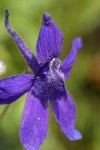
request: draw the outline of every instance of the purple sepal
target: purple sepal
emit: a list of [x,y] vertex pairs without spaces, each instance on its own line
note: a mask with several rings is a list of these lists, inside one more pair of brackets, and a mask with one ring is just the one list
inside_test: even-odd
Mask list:
[[0,104],[9,104],[15,101],[25,93],[28,92],[28,91],[32,86],[33,85],[34,75],[28,74],[21,74],[23,75],[14,76],[8,77],[10,78],[1,79],[0,82]]
[[60,69],[64,74],[64,78],[67,79],[68,79],[70,75],[70,71],[72,67],[73,66],[75,61],[77,57],[77,53],[80,48],[82,48],[82,41],[81,37],[77,37],[79,38],[74,39],[72,43],[72,48],[70,52],[67,57],[63,60],[61,64]]
[[36,58],[27,47],[26,45],[18,34],[10,27],[9,22],[9,13],[7,9],[5,11],[5,24],[6,28],[14,40],[15,40],[16,44],[23,55],[31,69],[35,72],[37,72],[39,68],[39,66],[38,62]]
[[77,140],[82,138],[81,134],[80,133],[80,132],[75,129],[76,113],[76,107],[72,97],[68,91],[66,96],[58,97],[60,98],[50,100],[52,108],[53,108],[54,113],[56,117],[57,122],[59,123],[62,130],[65,134],[70,140]]
[[37,150],[41,145],[44,141],[46,137],[48,129],[49,116],[49,112],[47,104],[47,100],[45,101],[42,100],[42,101],[34,96],[33,93],[33,91],[30,91],[27,97],[22,116],[21,125],[20,134],[20,138],[23,145],[27,150]]
[[54,58],[58,58],[61,52],[63,41],[63,35],[61,31],[54,22],[51,17],[48,13],[44,13],[43,18],[43,20],[42,27],[41,27],[38,39],[36,46],[36,50],[38,62],[43,65],[44,64]]

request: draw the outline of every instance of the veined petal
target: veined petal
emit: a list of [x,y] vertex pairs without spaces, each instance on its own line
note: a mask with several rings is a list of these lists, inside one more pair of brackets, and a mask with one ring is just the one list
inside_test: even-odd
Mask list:
[[51,17],[48,13],[44,13],[43,18],[42,27],[41,27],[37,43],[36,48],[37,52],[36,50],[38,62],[41,64],[43,64],[49,61],[54,58],[58,58],[61,52],[63,41],[63,35],[61,31],[54,22],[51,18]]
[[39,69],[39,65],[37,59],[36,58],[27,47],[26,45],[18,34],[11,28],[9,24],[9,19],[8,21],[9,17],[9,14],[7,9],[5,12],[5,24],[6,28],[16,43],[19,49],[26,60],[31,69],[35,72]]
[[22,116],[21,126],[20,133],[20,138],[23,145],[27,150],[37,150],[41,145],[44,141],[46,137],[48,128],[49,116],[49,112],[47,104],[47,100],[45,101],[42,100],[42,101],[34,96],[32,91],[30,91],[27,98],[24,108],[24,110]]
[[64,82],[61,76],[57,70],[53,70],[51,74],[50,72],[50,75],[48,77],[48,89],[49,99],[54,99],[58,97],[66,94],[66,90],[64,84]]
[[80,48],[82,48],[82,40],[79,36],[78,38],[74,39],[72,43],[72,49],[68,55],[62,62],[60,68],[60,70],[64,73],[65,79],[68,79],[70,75],[70,71],[77,57],[77,53]]
[[30,74],[21,74],[23,75],[14,76],[8,77],[10,78],[1,79],[0,82],[0,104],[9,104],[15,101],[25,93],[31,88],[33,84],[34,76]]
[[57,122],[59,123],[62,130],[65,134],[70,140],[77,140],[82,138],[81,134],[75,129],[76,112],[76,109],[75,104],[72,97],[68,91],[67,95],[60,98],[59,96],[59,98],[50,100],[52,108],[53,108],[54,113],[56,117]]

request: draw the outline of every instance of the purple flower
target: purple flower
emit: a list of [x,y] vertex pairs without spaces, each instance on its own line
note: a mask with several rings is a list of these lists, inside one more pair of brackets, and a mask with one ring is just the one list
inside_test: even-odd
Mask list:
[[68,79],[70,75],[70,71],[76,59],[78,50],[82,47],[82,39],[79,37],[73,40],[72,44],[72,48],[70,52],[66,58],[61,62],[59,58],[58,58],[61,52],[63,41],[63,35],[61,31],[57,26],[48,13],[43,13],[43,20],[38,39],[36,46],[36,57],[33,55],[19,36],[10,26],[8,20],[9,14],[7,9],[5,12],[5,24],[6,28],[15,41],[20,51],[24,57],[30,67],[35,74],[22,74],[17,76],[13,76],[0,80],[0,104],[9,104],[15,101],[25,93],[28,92],[28,95],[25,103],[24,110],[22,116],[20,132],[20,139],[24,147],[28,150],[37,150],[45,140],[47,134],[49,119],[49,115],[48,100],[49,98],[54,113],[57,121],[60,125],[61,129],[70,140],[77,140],[82,138],[81,134],[75,128],[76,113],[76,109],[75,104],[71,95],[66,89],[63,81]]

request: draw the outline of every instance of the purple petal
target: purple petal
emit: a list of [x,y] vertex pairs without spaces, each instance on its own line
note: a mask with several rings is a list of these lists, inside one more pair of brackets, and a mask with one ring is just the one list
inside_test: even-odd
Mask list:
[[23,75],[16,76],[12,76],[8,78],[2,79],[0,81],[0,104],[9,104],[15,101],[25,93],[31,88],[33,84],[34,76],[30,74],[21,74]]
[[47,99],[46,101],[42,101],[37,98],[34,96],[32,91],[30,91],[27,98],[24,109],[22,116],[21,126],[20,133],[20,138],[23,145],[27,150],[37,150],[41,145],[44,141],[46,137],[48,128],[49,116],[49,112],[47,104]]
[[54,22],[51,17],[48,13],[44,13],[43,18],[42,27],[41,27],[37,43],[36,48],[38,62],[41,64],[43,64],[49,61],[54,58],[58,58],[61,52],[63,41],[63,35],[61,31]]
[[65,79],[68,79],[70,75],[70,71],[76,59],[78,50],[81,48],[82,48],[82,40],[79,36],[78,38],[74,39],[72,43],[72,49],[66,58],[62,61],[61,66],[60,68],[63,73],[64,73]]
[[26,60],[28,64],[35,73],[39,68],[39,65],[36,58],[27,47],[23,41],[15,31],[11,28],[9,24],[9,19],[8,21],[9,17],[9,14],[7,9],[5,12],[5,24],[6,28],[15,41],[19,49]]
[[77,140],[82,138],[81,134],[75,129],[76,112],[76,109],[75,104],[72,97],[68,92],[67,95],[67,99],[66,97],[62,97],[60,98],[59,96],[59,99],[53,99],[50,101],[54,112],[56,117],[57,122],[60,124],[62,130],[65,134],[70,140]]

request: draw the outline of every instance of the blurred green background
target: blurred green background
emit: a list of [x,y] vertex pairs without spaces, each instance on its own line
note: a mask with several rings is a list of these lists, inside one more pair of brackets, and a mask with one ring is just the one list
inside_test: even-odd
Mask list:
[[[71,48],[71,43],[74,37],[81,36],[83,39],[83,48],[79,51],[77,60],[72,70],[70,79],[66,83],[67,88],[72,94],[75,100],[77,107],[77,120],[76,125],[77,127],[83,135],[83,139],[78,141],[72,142],[67,139],[60,129],[59,125],[57,124],[53,115],[52,110],[50,116],[50,123],[47,137],[44,143],[39,150],[100,150],[100,0],[51,0],[16,0],[18,1],[10,0],[4,0],[0,2],[0,60],[3,60],[7,66],[6,73],[0,76],[0,78],[6,77],[11,75],[20,74],[24,72],[25,68],[25,62],[18,50],[13,40],[7,32],[4,25],[4,12],[5,8],[8,8],[10,13],[10,24],[21,36],[35,55],[35,47],[42,19],[42,15],[45,11],[49,12],[56,23],[60,28],[64,34],[64,42],[63,51],[61,55],[62,60],[68,53]],[[19,132],[21,116],[26,96],[26,94],[13,104],[11,104],[7,112],[0,122],[0,150],[24,150],[20,142],[19,136]],[[2,104],[0,107],[0,113],[3,111],[4,107]]]

